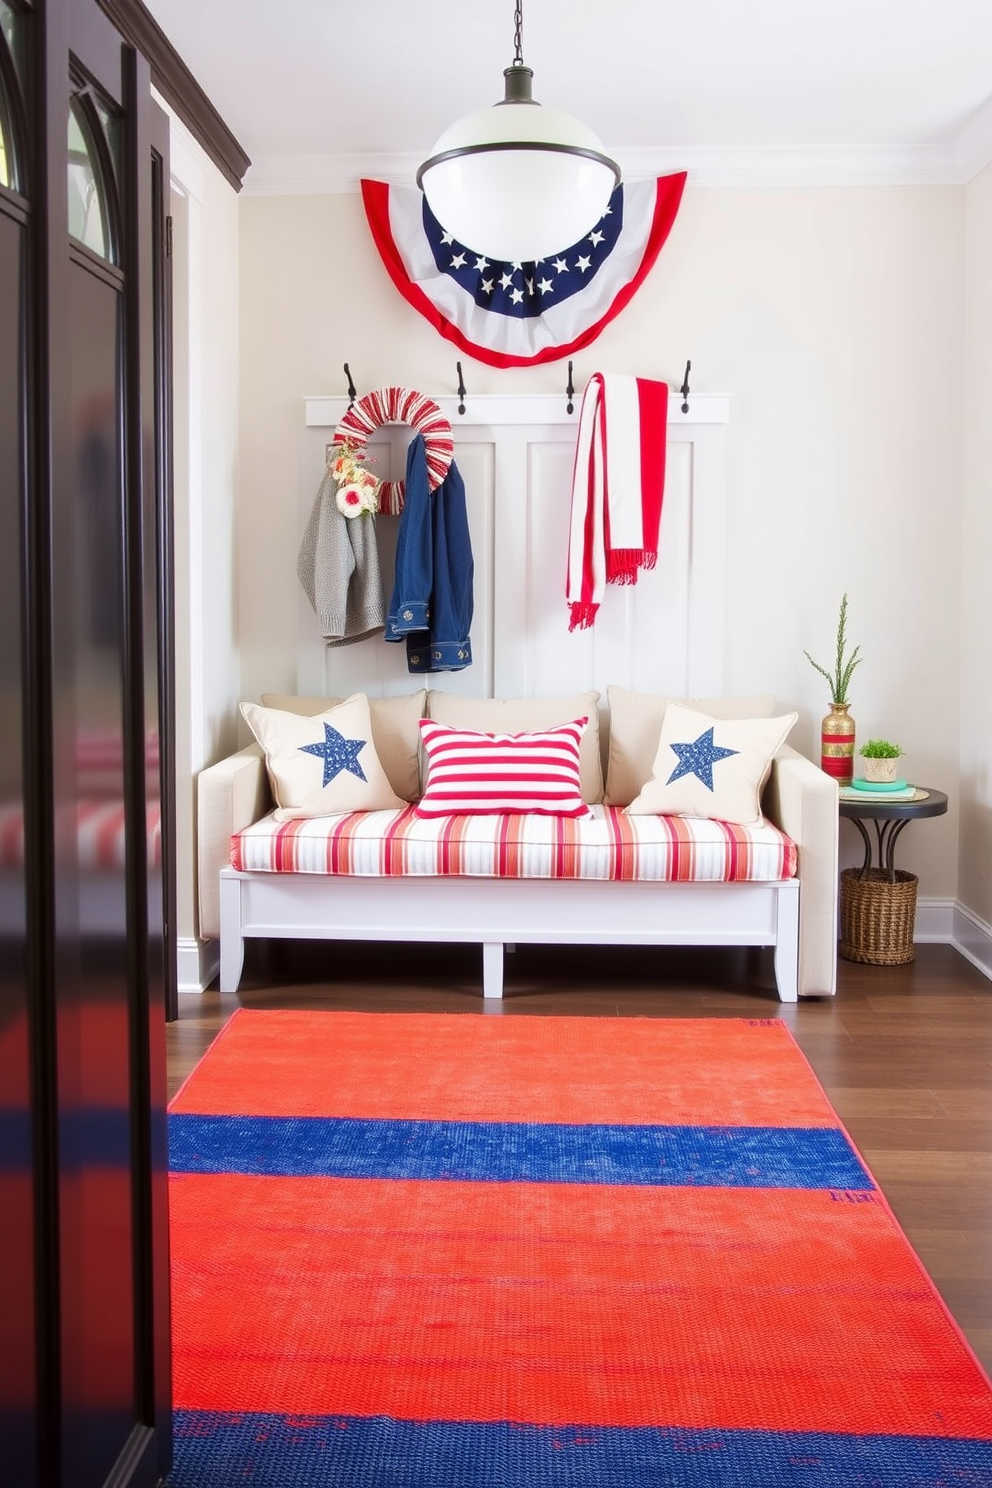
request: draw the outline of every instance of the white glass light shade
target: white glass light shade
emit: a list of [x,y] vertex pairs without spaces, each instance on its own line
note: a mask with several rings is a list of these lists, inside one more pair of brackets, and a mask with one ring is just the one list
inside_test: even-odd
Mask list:
[[437,221],[463,246],[497,261],[523,262],[546,258],[572,246],[593,228],[605,212],[620,174],[591,129],[569,114],[531,102],[500,103],[461,118],[442,134],[417,177]]

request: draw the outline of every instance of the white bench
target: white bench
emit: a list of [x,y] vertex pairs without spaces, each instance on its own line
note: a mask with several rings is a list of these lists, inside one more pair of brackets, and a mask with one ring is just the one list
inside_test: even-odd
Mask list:
[[786,746],[776,756],[763,800],[764,813],[797,844],[797,877],[768,882],[657,882],[442,876],[361,877],[315,873],[241,871],[230,866],[230,837],[262,818],[271,808],[264,759],[254,744],[200,773],[198,791],[200,936],[220,940],[220,986],[225,993],[237,990],[247,938],[478,943],[482,948],[484,996],[502,996],[504,946],[519,943],[685,946],[774,946],[777,990],[782,1001],[834,994],[836,969],[837,812],[835,784],[813,764]]

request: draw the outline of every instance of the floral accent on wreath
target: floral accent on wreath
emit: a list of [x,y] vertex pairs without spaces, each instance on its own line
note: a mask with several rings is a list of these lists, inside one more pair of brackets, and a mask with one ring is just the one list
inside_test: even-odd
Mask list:
[[338,486],[335,500],[339,510],[348,518],[354,518],[367,513],[374,513],[378,510],[381,482],[362,462],[362,456],[353,444],[347,442],[335,447],[328,462],[328,469]]

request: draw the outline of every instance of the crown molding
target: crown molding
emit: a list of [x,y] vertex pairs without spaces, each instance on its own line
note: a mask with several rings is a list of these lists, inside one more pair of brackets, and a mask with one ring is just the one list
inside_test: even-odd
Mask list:
[[[988,102],[948,145],[894,146],[725,148],[708,147],[616,149],[614,153],[627,179],[637,179],[686,170],[692,188],[786,188],[864,186],[963,186],[992,160],[992,99]],[[349,154],[259,155],[244,178],[244,195],[345,194],[358,191],[363,176],[398,184],[412,184],[421,158],[413,153],[351,155]]]
[[951,143],[949,149],[958,169],[960,181],[966,184],[992,162],[992,98],[990,98],[963,127]]
[[680,151],[633,149],[616,152],[626,176],[633,179],[686,169],[690,185],[703,188],[782,188],[957,184],[945,148],[934,146],[908,147],[870,146],[830,147],[775,146],[769,147],[690,147]]
[[148,62],[153,83],[205,152],[237,192],[241,189],[242,180],[250,164],[249,158],[154,18],[140,0],[97,0],[100,7],[115,26],[125,42],[139,52]]

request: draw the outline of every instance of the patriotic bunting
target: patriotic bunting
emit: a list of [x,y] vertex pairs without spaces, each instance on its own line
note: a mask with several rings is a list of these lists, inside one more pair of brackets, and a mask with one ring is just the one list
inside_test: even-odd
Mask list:
[[399,293],[443,335],[470,356],[496,367],[534,365],[561,359],[590,344],[630,300],[651,269],[677,215],[686,179],[685,172],[617,187],[605,215],[587,237],[553,257],[534,263],[497,263],[457,243],[432,214],[420,190],[364,179],[361,184],[367,219],[382,260]]

